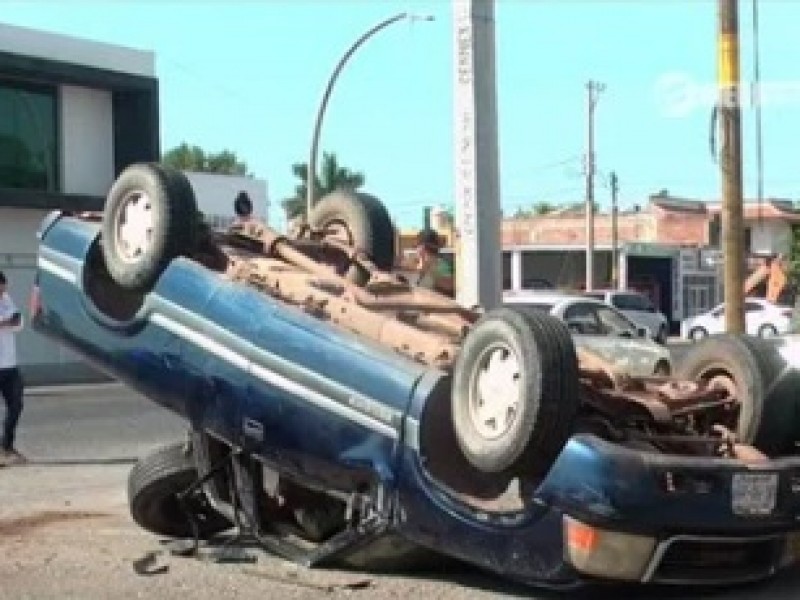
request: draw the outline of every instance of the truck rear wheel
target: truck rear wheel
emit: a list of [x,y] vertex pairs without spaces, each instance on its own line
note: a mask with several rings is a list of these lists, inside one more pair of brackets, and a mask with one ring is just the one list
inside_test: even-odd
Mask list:
[[524,476],[536,476],[547,470],[568,439],[579,404],[577,358],[568,332],[564,326],[547,315],[527,315],[508,308],[492,310],[482,317],[465,339],[454,369],[451,405],[453,423],[458,443],[468,462],[482,472],[491,473],[507,472]]
[[[361,251],[381,270],[389,271],[393,268],[395,259],[395,236],[393,224],[386,208],[377,198],[367,194],[340,190],[331,193],[322,198],[313,208],[310,220],[311,227],[340,242]],[[362,269],[352,266],[341,274],[355,283],[365,283],[366,277]]]
[[[159,449],[140,459],[130,472],[128,480],[128,496],[130,513],[134,521],[144,529],[158,535],[181,538],[194,536],[192,521],[196,523],[198,537],[208,538],[231,527],[230,522],[211,507],[201,492],[186,499],[184,510],[178,496],[198,480],[198,473],[191,456],[183,443],[176,443]],[[191,513],[192,519],[186,514],[186,509]]]
[[759,449],[773,456],[796,452],[795,442],[800,441],[800,372],[796,367],[800,362],[800,341],[793,341],[791,337],[766,339],[753,336],[746,336],[742,338],[756,358],[766,387],[759,428],[754,443]]
[[739,440],[748,444],[755,443],[761,427],[761,419],[766,396],[766,383],[760,362],[750,343],[745,337],[724,334],[711,336],[698,342],[690,348],[680,364],[677,373],[679,378],[708,383],[712,386],[727,390],[740,401],[740,411],[738,422],[724,425],[734,426]]
[[104,209],[101,238],[103,255],[107,270],[116,284],[127,290],[145,292],[150,290],[159,276],[173,258],[191,251],[194,246],[198,216],[195,198],[190,185],[183,174],[154,163],[132,165],[124,170],[109,190]]

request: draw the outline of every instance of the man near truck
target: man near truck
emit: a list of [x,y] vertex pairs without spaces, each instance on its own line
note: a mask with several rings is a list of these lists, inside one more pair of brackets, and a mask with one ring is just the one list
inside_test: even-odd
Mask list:
[[423,229],[417,236],[416,245],[418,278],[417,285],[440,293],[450,297],[454,296],[455,292],[452,268],[441,254],[442,242],[435,230]]
[[15,449],[16,428],[23,409],[23,381],[17,364],[15,335],[23,328],[22,317],[7,290],[7,280],[5,274],[0,270],[0,392],[5,400],[6,408],[3,432],[2,445],[0,449],[0,466],[5,466],[24,463],[27,459]]

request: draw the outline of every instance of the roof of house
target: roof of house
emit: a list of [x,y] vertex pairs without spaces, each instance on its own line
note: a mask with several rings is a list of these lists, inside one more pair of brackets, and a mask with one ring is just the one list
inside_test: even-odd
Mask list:
[[[794,222],[800,222],[800,210],[794,207],[793,201],[782,199],[766,199],[761,202],[750,200],[744,201],[744,218],[747,220],[755,220],[762,219],[773,220],[777,219],[782,220],[788,220]],[[715,214],[721,213],[721,204],[717,202],[707,204],[710,213]]]
[[650,195],[650,204],[664,210],[673,211],[699,213],[707,213],[707,204],[700,200],[693,200],[675,197],[662,194]]

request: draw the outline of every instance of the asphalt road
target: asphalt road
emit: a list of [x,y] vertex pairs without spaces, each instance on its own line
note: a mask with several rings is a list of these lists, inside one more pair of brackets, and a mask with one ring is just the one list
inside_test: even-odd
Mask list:
[[186,425],[183,419],[117,384],[110,385],[66,387],[56,393],[41,394],[34,390],[27,395],[18,433],[18,445],[21,451],[36,462],[114,462],[131,461],[159,444],[180,439],[185,435]]
[[[123,495],[126,462],[164,442],[180,439],[186,430],[182,419],[120,387],[78,388],[61,394],[29,395],[19,432],[19,446],[33,461],[29,467],[0,470],[0,525],[10,515],[22,515],[34,506],[45,509],[48,503],[62,505],[61,488],[73,493],[80,488],[82,495],[70,503],[73,508],[91,509],[94,495],[111,499],[119,514],[113,539],[139,544],[135,548],[138,551],[152,543],[125,516]],[[401,598],[401,597],[458,598],[552,598],[566,597],[511,585],[501,579],[477,573],[469,567],[462,572],[411,576],[394,574],[369,575],[375,584],[369,589],[324,593],[333,598]],[[186,597],[186,594],[198,599],[219,597],[219,584],[240,598],[318,598],[318,591],[310,595],[307,580],[292,587],[283,583],[272,594],[251,587],[246,576],[238,573],[233,566],[186,565],[174,563],[171,572],[153,583],[158,591],[149,596],[158,598]],[[617,588],[587,594],[588,597],[660,598],[717,598],[726,600],[782,600],[800,598],[800,570],[787,572],[768,582],[727,590]],[[141,597],[143,584],[130,580],[126,588],[115,588],[113,578],[95,594],[87,588],[75,588],[66,596],[56,587],[47,587],[45,592],[19,595],[39,579],[23,579],[25,571],[8,564],[9,554],[0,551],[0,572],[15,580],[17,587],[4,579],[0,598],[33,598],[81,597],[87,600],[106,597]],[[121,541],[112,542],[109,530],[98,534],[107,546],[102,555],[111,566],[83,564],[79,555],[67,548],[59,555],[52,537],[41,550],[42,555],[56,553],[52,568],[62,568],[64,577],[73,577],[78,570],[102,581],[104,568],[119,569],[119,578],[130,577],[128,568],[117,564],[132,557],[134,550]],[[37,563],[36,546],[26,554],[31,570]],[[35,475],[36,481],[23,490],[25,479]],[[19,544],[26,540],[30,547],[36,538],[19,537]],[[88,545],[94,533],[81,531]],[[274,570],[279,563],[267,561],[265,568]],[[88,482],[95,482],[97,492],[87,488]],[[181,576],[181,569],[195,569]],[[84,561],[97,561],[96,554]],[[0,526],[0,548],[4,537]]]

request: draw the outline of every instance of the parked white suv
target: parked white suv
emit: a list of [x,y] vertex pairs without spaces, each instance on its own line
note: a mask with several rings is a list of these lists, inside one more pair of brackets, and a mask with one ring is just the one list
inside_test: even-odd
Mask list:
[[611,290],[597,290],[590,292],[584,292],[587,296],[595,298],[615,308],[621,312],[637,325],[647,329],[651,338],[662,344],[666,342],[669,330],[668,320],[664,314],[656,310],[651,301],[641,293],[631,291]]

